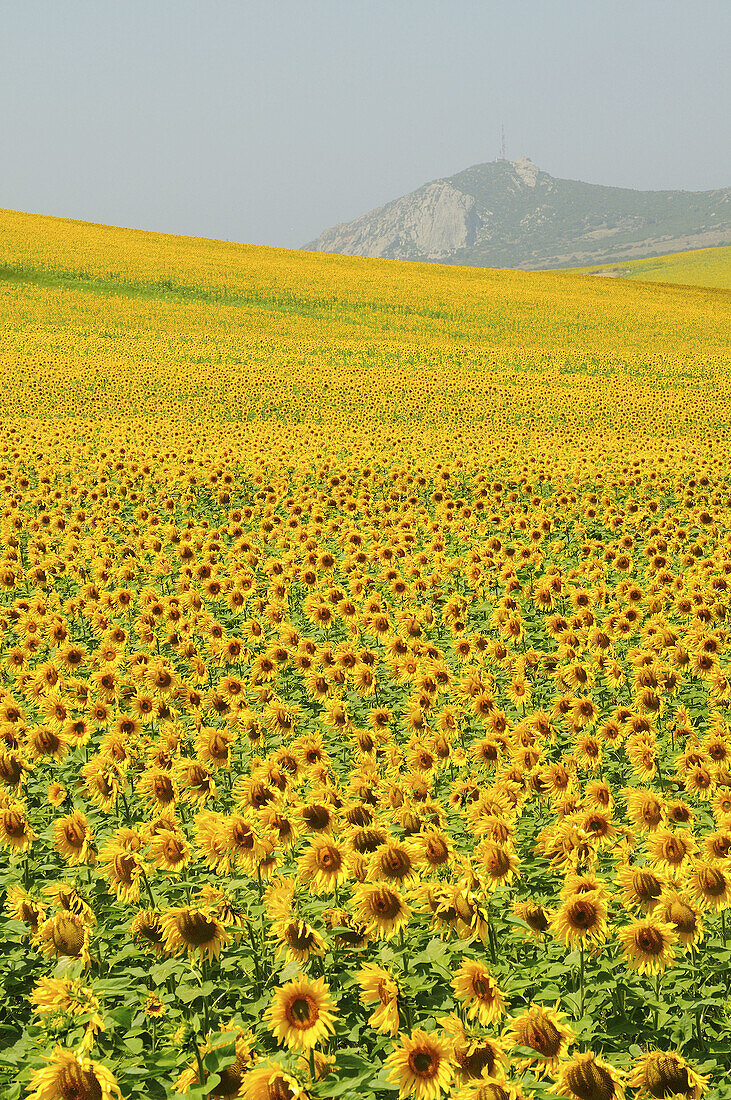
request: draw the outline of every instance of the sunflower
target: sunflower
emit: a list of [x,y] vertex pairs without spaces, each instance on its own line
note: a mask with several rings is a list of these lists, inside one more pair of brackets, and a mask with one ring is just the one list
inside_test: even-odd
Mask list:
[[140,880],[142,872],[142,864],[140,859],[135,853],[120,846],[114,841],[110,841],[102,849],[99,861],[99,869],[114,890],[118,899],[131,902],[138,902],[140,895]]
[[694,839],[688,832],[673,831],[669,829],[659,829],[649,837],[647,843],[651,859],[661,867],[671,872],[679,871],[695,852],[696,846]]
[[[454,1094],[455,1100],[525,1100],[524,1093],[516,1091],[516,1087],[503,1080],[497,1080],[487,1076],[480,1076],[474,1075]],[[455,1056],[459,1059],[459,1053],[456,1049]],[[484,1040],[485,1044],[490,1040]]]
[[504,1083],[504,1071],[507,1060],[507,1054],[501,1042],[478,1032],[467,1029],[462,1019],[455,1013],[451,1013],[446,1017],[440,1018],[438,1022],[448,1034],[452,1043],[458,1082],[465,1083],[480,1080],[500,1081]]
[[42,905],[34,900],[18,885],[9,886],[6,898],[5,910],[10,918],[25,923],[29,926],[31,934],[36,935],[40,924],[45,920],[45,911]]
[[626,798],[628,814],[633,825],[642,830],[654,830],[661,824],[665,805],[664,800],[652,792],[642,788],[626,788],[623,792]]
[[568,945],[584,944],[588,940],[597,943],[606,941],[608,931],[608,908],[603,896],[598,891],[576,894],[565,899],[554,917],[551,925],[554,935]]
[[638,1095],[651,1100],[674,1097],[682,1097],[688,1100],[700,1100],[707,1090],[708,1077],[699,1075],[681,1055],[679,1051],[652,1051],[641,1056],[628,1076],[627,1082],[631,1087],[639,1090]]
[[655,914],[664,922],[673,926],[680,942],[684,944],[687,948],[695,945],[703,939],[703,920],[699,909],[690,898],[680,891],[667,888],[663,891]]
[[280,1044],[284,1043],[288,1048],[303,1051],[311,1049],[318,1043],[328,1038],[329,1033],[334,1032],[335,1008],[328,986],[323,979],[313,979],[301,974],[297,979],[276,990],[264,1015],[267,1026]]
[[410,1036],[400,1035],[401,1042],[385,1060],[385,1066],[388,1070],[390,1079],[399,1086],[399,1099],[412,1096],[417,1100],[437,1100],[449,1090],[456,1066],[451,1043],[437,1032],[427,1033],[417,1027]]
[[48,1060],[48,1066],[33,1073],[28,1087],[30,1091],[27,1100],[116,1100],[120,1100],[121,1094],[115,1078],[106,1067],[82,1055],[57,1046]]
[[369,1018],[369,1024],[382,1033],[393,1035],[397,1034],[399,1027],[398,998],[399,991],[397,983],[389,971],[375,964],[365,964],[355,976],[361,989],[360,999],[364,1007],[374,1003],[378,1006]]
[[271,935],[277,944],[277,953],[285,952],[287,959],[303,964],[313,955],[321,957],[325,954],[326,942],[317,930],[303,920],[292,917],[279,920],[273,924]]
[[279,1063],[271,1059],[267,1059],[246,1072],[242,1078],[239,1094],[244,1100],[307,1100],[307,1094],[302,1086],[295,1077]]
[[509,884],[515,875],[520,875],[519,866],[520,861],[509,846],[485,839],[481,842],[475,852],[475,858],[482,872],[486,877],[488,889],[493,889],[500,885]]
[[558,1011],[559,1001],[554,1008],[533,1004],[526,1010],[511,1021],[505,1033],[506,1042],[536,1051],[535,1056],[527,1059],[534,1071],[540,1074],[556,1067],[575,1037],[575,1032],[563,1021],[564,1014]]
[[549,930],[551,921],[554,915],[553,911],[535,901],[512,902],[512,911],[518,918],[526,923],[533,937],[540,942],[544,934]]
[[481,1025],[487,1025],[498,1021],[505,1011],[504,998],[499,986],[485,965],[478,961],[463,960],[452,981],[452,984],[456,997],[466,1002],[468,1020],[477,1019]]
[[[238,1030],[233,1046],[232,1059],[227,1065],[220,1067],[216,1071],[220,1078],[217,1084],[211,1087],[207,1094],[212,1100],[234,1100],[240,1096],[245,1073],[252,1066],[253,1058],[250,1035]],[[186,1093],[200,1083],[197,1059],[184,1070],[177,1080],[174,1088],[176,1093]],[[200,1048],[200,1056],[204,1057],[213,1051],[220,1050],[228,1045],[226,1038],[220,1038],[214,1032]],[[227,1030],[226,1024],[221,1023],[221,1031]]]
[[69,1016],[87,1016],[86,1026],[89,1039],[96,1031],[104,1028],[104,1021],[101,1015],[101,1006],[92,989],[78,980],[65,978],[40,978],[34,988],[30,999],[35,1013],[41,1016],[59,1013]]
[[695,864],[689,878],[688,884],[692,895],[706,907],[718,911],[728,908],[731,903],[731,873],[719,862],[712,862],[699,860]]
[[638,867],[621,867],[617,874],[616,884],[620,891],[619,896],[622,904],[629,908],[638,908],[645,912],[654,908],[657,904],[663,889],[666,884],[664,878],[657,872],[646,866]]
[[577,1100],[621,1100],[624,1096],[624,1088],[621,1075],[608,1063],[599,1058],[592,1052],[576,1054],[569,1061],[562,1064],[556,1082],[546,1091]]
[[191,851],[190,847],[182,834],[162,829],[151,838],[150,845],[152,860],[158,868],[170,871],[180,871],[191,860]]
[[618,937],[623,949],[627,965],[641,974],[662,973],[668,964],[674,961],[674,946],[678,940],[675,926],[651,916],[634,922],[618,930]]
[[44,954],[61,958],[80,958],[85,966],[90,966],[89,947],[89,929],[82,919],[75,914],[66,911],[62,911],[44,922],[37,935],[37,942],[40,949]]
[[42,893],[51,898],[54,904],[60,909],[80,917],[88,924],[94,924],[96,919],[92,908],[80,894],[74,886],[65,882],[60,881],[55,883],[50,883],[42,888]]
[[164,938],[161,916],[153,910],[142,910],[133,920],[129,930],[129,934],[138,946],[147,953],[158,955],[162,954],[164,947]]
[[55,781],[48,784],[46,800],[52,806],[57,807],[63,804],[67,797],[67,789],[61,784]]
[[176,955],[186,950],[191,959],[199,952],[201,959],[208,957],[211,961],[219,956],[222,946],[228,942],[230,937],[220,919],[208,910],[197,907],[184,906],[179,908],[173,908],[161,917],[161,930],[164,937],[166,953]]
[[410,842],[398,842],[390,840],[379,846],[372,856],[369,863],[368,876],[370,881],[386,880],[400,885],[409,881],[417,875],[417,868],[415,864],[417,857],[417,850],[414,844]]
[[427,827],[421,832],[412,836],[412,842],[421,869],[428,873],[438,872],[439,868],[450,866],[454,861],[456,854],[454,843],[448,835],[439,829]]
[[411,915],[411,910],[399,892],[395,889],[383,885],[366,883],[358,886],[353,894],[355,919],[372,935],[379,939],[390,939],[407,924]]
[[347,881],[350,872],[348,854],[343,847],[324,835],[316,835],[298,860],[299,877],[306,882],[310,891],[315,894],[332,893]]
[[19,805],[13,808],[7,808],[0,811],[0,844],[14,853],[28,852],[37,836]]
[[94,862],[93,835],[89,829],[86,817],[81,811],[76,811],[59,819],[54,826],[54,846],[57,852],[71,865],[77,865]]

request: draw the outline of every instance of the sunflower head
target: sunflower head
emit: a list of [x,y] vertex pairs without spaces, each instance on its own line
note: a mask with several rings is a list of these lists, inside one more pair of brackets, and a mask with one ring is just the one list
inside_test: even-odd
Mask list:
[[549,1091],[578,1100],[622,1100],[624,1092],[621,1076],[611,1065],[600,1059],[592,1052],[574,1055],[571,1060],[563,1064],[558,1079]]
[[301,976],[295,980],[276,990],[269,1006],[264,1015],[268,1027],[280,1043],[284,1043],[291,1049],[306,1051],[325,1039],[334,1031],[335,1009],[328,987],[322,978],[316,980]]
[[678,1051],[654,1051],[643,1055],[637,1062],[628,1077],[628,1084],[637,1090],[640,1096],[657,1100],[673,1097],[682,1097],[688,1100],[697,1100],[704,1095],[707,1089],[708,1078],[697,1074]]
[[450,1041],[437,1032],[428,1033],[418,1028],[413,1030],[411,1036],[401,1035],[401,1042],[387,1058],[385,1063],[392,1081],[399,1086],[399,1097],[413,1096],[417,1100],[437,1100],[448,1088],[454,1075],[455,1063]]

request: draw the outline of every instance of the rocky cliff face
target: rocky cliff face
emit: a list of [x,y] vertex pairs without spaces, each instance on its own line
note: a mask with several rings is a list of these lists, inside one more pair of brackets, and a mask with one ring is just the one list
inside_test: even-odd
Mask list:
[[731,244],[731,188],[706,192],[641,192],[553,178],[524,157],[513,162],[497,161],[473,167],[451,177],[426,184],[411,194],[326,231],[305,249],[365,256],[484,266],[532,268],[587,265],[719,244]]

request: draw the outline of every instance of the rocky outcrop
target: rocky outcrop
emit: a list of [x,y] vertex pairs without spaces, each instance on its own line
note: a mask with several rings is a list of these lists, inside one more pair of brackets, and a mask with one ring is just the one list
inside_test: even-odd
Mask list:
[[597,264],[731,242],[731,188],[705,192],[644,192],[558,179],[541,170],[525,156],[511,162],[501,160],[475,166],[453,176],[428,183],[412,193],[326,231],[305,249],[353,255],[495,267],[538,268]]
[[355,255],[407,259],[420,258],[440,260],[471,244],[475,236],[476,219],[470,216],[475,204],[474,198],[456,189],[447,182],[440,180],[426,185],[412,194],[369,213],[347,224],[338,225],[324,233],[313,246],[315,250]]

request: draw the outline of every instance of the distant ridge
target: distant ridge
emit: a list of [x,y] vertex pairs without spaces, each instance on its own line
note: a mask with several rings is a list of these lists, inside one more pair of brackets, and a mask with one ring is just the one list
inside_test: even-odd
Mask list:
[[703,192],[631,190],[556,178],[541,170],[525,156],[514,161],[496,160],[423,185],[417,190],[348,222],[329,228],[303,249],[352,255],[475,266],[532,269],[593,265],[713,246],[731,244],[731,187]]

